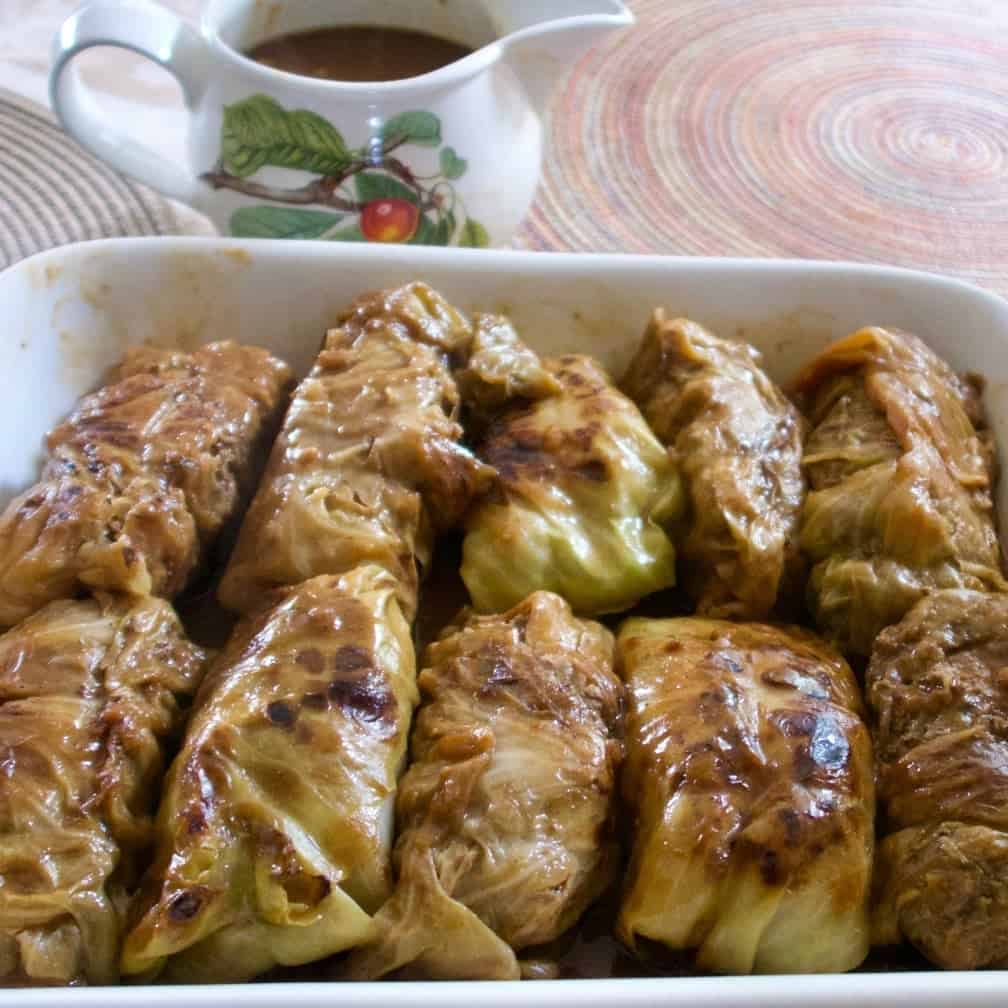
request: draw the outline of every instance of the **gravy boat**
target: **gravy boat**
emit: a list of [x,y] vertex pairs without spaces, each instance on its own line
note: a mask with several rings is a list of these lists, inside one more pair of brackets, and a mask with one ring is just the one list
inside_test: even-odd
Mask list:
[[[198,30],[159,5],[141,0],[95,0],[68,17],[55,37],[50,89],[52,106],[67,132],[114,168],[209,215],[222,233],[240,237],[292,238],[481,247],[508,243],[530,206],[541,172],[545,108],[556,81],[583,52],[614,30],[634,23],[632,13],[618,0],[332,0],[210,0]],[[396,27],[441,36],[473,48],[471,53],[430,73],[401,80],[365,83],[310,78],[271,68],[244,55],[256,44],[279,35],[342,24]],[[174,164],[130,136],[129,125],[105,117],[72,65],[75,55],[88,48],[107,45],[131,49],[166,67],[179,81],[189,114],[187,165]]]

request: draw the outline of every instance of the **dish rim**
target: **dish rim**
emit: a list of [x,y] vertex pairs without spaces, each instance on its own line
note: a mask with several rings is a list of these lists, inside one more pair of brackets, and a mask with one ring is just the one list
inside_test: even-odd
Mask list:
[[[759,976],[690,977],[641,977],[609,979],[550,980],[544,988],[534,982],[467,981],[383,981],[345,985],[337,981],[278,981],[228,985],[138,985],[72,988],[0,988],[0,1008],[34,1008],[167,1006],[178,996],[194,1008],[243,1003],[250,1008],[279,1008],[289,1000],[303,1008],[330,1007],[335,995],[354,1008],[376,1008],[414,1000],[420,1008],[471,1008],[475,997],[482,1008],[513,1008],[522,1003],[547,1003],[558,1008],[582,1008],[583,1004],[651,1008],[657,996],[668,1006],[756,1006],[828,1008],[866,1004],[931,1008],[961,1001],[964,1008],[1007,1001],[1008,970],[985,971],[921,971],[806,975],[782,974]],[[0,271],[0,308],[4,288],[14,274],[44,270],[52,261],[73,262],[76,257],[159,246],[167,252],[326,260],[353,256],[364,262],[428,265],[482,274],[499,264],[540,268],[561,278],[566,269],[602,275],[641,269],[699,275],[715,269],[726,273],[762,275],[785,273],[812,278],[829,276],[868,277],[889,280],[904,286],[937,288],[981,304],[1005,319],[1005,329],[990,334],[1008,354],[1008,299],[965,280],[913,268],[840,260],[808,260],[788,258],[704,257],[616,252],[603,253],[501,249],[482,250],[190,236],[148,236],[98,239],[43,250]]]

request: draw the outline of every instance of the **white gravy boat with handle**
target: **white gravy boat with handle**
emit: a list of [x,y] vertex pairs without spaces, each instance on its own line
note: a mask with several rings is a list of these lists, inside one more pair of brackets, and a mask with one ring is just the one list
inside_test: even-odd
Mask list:
[[[198,31],[159,5],[141,0],[95,0],[66,19],[55,40],[50,83],[51,104],[67,132],[116,169],[209,215],[222,233],[241,237],[302,238],[480,247],[507,243],[530,206],[541,171],[544,105],[557,79],[579,55],[614,29],[633,24],[633,16],[619,0],[296,0],[210,0]],[[344,24],[403,28],[444,37],[475,51],[435,71],[407,79],[376,83],[342,82],[290,74],[256,62],[243,54],[261,42],[284,34]],[[86,48],[111,45],[134,50],[167,68],[179,81],[189,113],[188,165],[175,164],[130,137],[129,125],[106,118],[72,66],[74,57]]]

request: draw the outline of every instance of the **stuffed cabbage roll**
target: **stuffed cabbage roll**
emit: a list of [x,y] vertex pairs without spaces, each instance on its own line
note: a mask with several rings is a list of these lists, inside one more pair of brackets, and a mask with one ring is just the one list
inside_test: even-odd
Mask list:
[[244,619],[212,666],[200,693],[180,752],[169,772],[158,817],[156,856],[136,906],[122,956],[122,972],[187,982],[234,981],[249,978],[274,966],[311,962],[362,942],[372,935],[372,916],[389,894],[393,795],[404,758],[411,712],[416,700],[415,660],[408,626],[399,608],[395,578],[370,564],[338,576],[319,576],[287,591],[273,607]]
[[245,611],[255,606],[264,591],[322,574],[339,574],[367,562],[387,569],[400,583],[400,602],[408,620],[415,616],[419,574],[429,566],[434,531],[456,523],[476,489],[492,476],[460,443],[459,396],[449,368],[450,355],[467,351],[472,335],[470,322],[427,286],[415,282],[396,291],[363,296],[331,331],[310,374],[297,389],[258,492],[247,515],[219,591],[220,600],[232,610]]
[[542,361],[561,389],[532,402],[519,401],[492,420],[476,449],[480,457],[498,472],[498,481],[467,515],[461,574],[478,611],[502,611],[540,588],[563,595],[578,613],[619,612],[649,594],[675,583],[675,550],[668,530],[682,512],[683,496],[677,470],[633,403],[614,388],[601,366],[586,356],[569,356]]
[[868,703],[874,713],[879,795],[890,835],[881,841],[877,866],[874,940],[883,945],[907,939],[937,965],[953,969],[1008,966],[1008,700],[1008,595],[948,589],[923,598],[898,624],[883,631],[876,641],[866,679]]
[[203,671],[205,655],[184,638],[178,619],[168,603],[152,598],[129,601],[102,595],[97,600],[52,602],[0,638],[0,750],[4,754],[0,789],[0,982],[7,984],[109,983],[117,979],[122,910],[151,840],[153,812],[163,770],[164,747],[180,726],[183,709]]
[[560,393],[563,387],[536,353],[523,343],[507,316],[476,314],[473,318],[473,336],[465,366],[456,375],[463,404],[469,411],[470,419],[485,424],[516,400],[533,400]]
[[803,630],[684,617],[670,620],[630,619],[619,629],[616,658],[628,688],[627,756],[622,793],[635,815],[633,848],[617,932],[631,948],[642,937],[676,950],[695,950],[698,967],[718,973],[833,972],[856,968],[868,953],[868,901],[873,849],[873,772],[868,732],[861,719],[858,687],[849,668],[831,648]]
[[680,579],[696,602],[698,614],[738,619],[764,619],[774,610],[780,596],[788,597],[800,579],[801,562],[797,546],[798,521],[805,487],[801,467],[802,422],[796,409],[762,370],[760,353],[747,344],[720,339],[686,318],[669,321],[660,309],[653,316],[623,384],[660,440],[668,445],[679,466],[688,499],[687,532],[680,551]]
[[250,478],[257,441],[271,432],[291,375],[287,366],[261,349],[223,341],[188,353],[144,347],[133,348],[107,376],[105,386],[82,400],[72,415],[47,437],[48,459],[38,483],[10,503],[0,519],[0,625],[11,625],[53,599],[78,595],[90,587],[173,598],[184,586],[226,522],[234,517]]
[[621,711],[621,686],[612,673],[612,636],[599,624],[575,619],[565,601],[551,593],[536,593],[506,614],[490,616],[467,615],[427,649],[419,682],[424,702],[417,716],[411,745],[412,764],[404,776],[397,801],[396,891],[376,917],[377,938],[352,955],[346,972],[353,978],[374,978],[404,967],[413,975],[435,978],[516,979],[521,974],[515,952],[552,940],[570,927],[612,880],[620,862],[612,828],[614,776],[621,753],[616,730]]
[[868,656],[878,631],[898,621],[924,593],[943,588],[1006,589],[992,516],[993,450],[986,431],[977,387],[958,376],[921,341],[911,334],[869,327],[833,344],[803,370],[796,384],[813,427],[805,446],[804,466],[811,488],[802,513],[801,546],[812,564],[808,599],[819,628],[849,654]]

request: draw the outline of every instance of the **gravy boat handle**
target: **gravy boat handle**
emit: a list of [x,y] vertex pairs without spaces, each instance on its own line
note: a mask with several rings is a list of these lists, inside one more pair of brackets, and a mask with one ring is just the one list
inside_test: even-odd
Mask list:
[[211,55],[204,39],[170,10],[145,0],[96,0],[67,17],[53,42],[53,62],[49,80],[51,106],[65,131],[86,148],[118,170],[171,197],[191,204],[198,182],[186,168],[168,161],[164,156],[138,142],[105,115],[71,66],[76,55],[93,46],[112,46],[129,49],[156,62],[173,74],[181,86],[188,110],[192,110],[204,88]]

